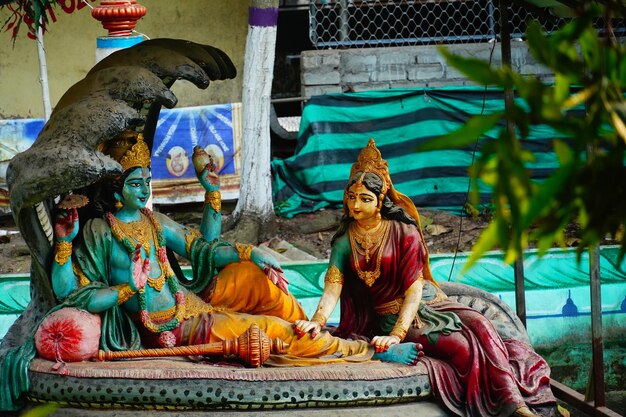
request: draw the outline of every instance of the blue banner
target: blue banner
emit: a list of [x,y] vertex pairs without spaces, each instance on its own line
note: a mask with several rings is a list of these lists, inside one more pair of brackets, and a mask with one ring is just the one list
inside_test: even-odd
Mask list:
[[[204,191],[196,179],[192,161],[193,147],[202,146],[213,158],[220,176],[222,195],[224,199],[237,199],[239,190],[239,176],[241,132],[241,103],[236,103],[169,109],[163,109],[160,113],[152,150],[153,202],[169,204],[181,202],[203,201]],[[6,170],[12,157],[30,147],[36,139],[44,125],[43,119],[10,119],[0,121],[0,188],[6,189]]]
[[154,140],[152,159],[152,173],[155,180],[164,179],[195,178],[195,173],[191,161],[194,146],[202,146],[213,158],[221,175],[235,174],[236,170],[235,158],[236,154],[235,139],[235,130],[233,126],[233,104],[228,104],[163,110],[160,115]]

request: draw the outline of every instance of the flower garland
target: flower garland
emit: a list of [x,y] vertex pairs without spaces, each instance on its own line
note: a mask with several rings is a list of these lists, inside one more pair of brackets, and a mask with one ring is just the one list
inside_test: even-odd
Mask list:
[[[166,254],[166,242],[165,235],[160,224],[155,217],[152,211],[144,208],[140,213],[147,217],[153,229],[156,233],[155,248],[157,252],[157,260],[170,290],[175,297],[175,304],[176,308],[174,317],[166,322],[160,324],[154,323],[148,310],[146,300],[145,287],[138,290],[138,298],[140,310],[139,314],[143,325],[148,330],[154,333],[162,333],[160,340],[161,344],[170,347],[175,343],[175,339],[170,331],[178,327],[184,319],[185,311],[185,295],[181,290],[178,282],[173,271],[170,266]],[[130,256],[135,250],[135,246],[128,235],[124,233],[118,225],[119,220],[112,215],[109,211],[105,216],[114,236],[124,247]]]

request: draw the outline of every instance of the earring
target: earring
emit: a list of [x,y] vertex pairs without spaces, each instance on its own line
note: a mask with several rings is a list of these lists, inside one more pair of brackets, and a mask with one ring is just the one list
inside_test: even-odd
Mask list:
[[121,208],[122,210],[123,205],[121,201],[117,200],[115,203],[115,209],[119,211]]
[[377,220],[381,220],[382,216],[381,215],[380,210],[379,208],[376,212],[376,218]]

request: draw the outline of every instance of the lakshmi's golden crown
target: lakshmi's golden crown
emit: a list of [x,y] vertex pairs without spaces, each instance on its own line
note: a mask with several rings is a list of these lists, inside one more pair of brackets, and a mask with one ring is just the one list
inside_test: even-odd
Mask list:
[[352,179],[355,174],[359,172],[364,173],[372,173],[378,176],[382,180],[383,184],[382,194],[385,194],[390,186],[390,180],[387,161],[383,159],[380,151],[376,146],[374,139],[370,139],[366,147],[362,149],[356,162],[352,166],[350,174],[350,179]]
[[115,137],[105,145],[103,152],[119,162],[123,169],[125,171],[131,168],[140,167],[144,168],[150,166],[150,151],[143,138],[144,134],[128,130]]

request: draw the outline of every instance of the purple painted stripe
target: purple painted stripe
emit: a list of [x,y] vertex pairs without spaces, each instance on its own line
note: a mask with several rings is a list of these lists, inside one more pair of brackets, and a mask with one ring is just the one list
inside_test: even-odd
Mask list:
[[251,7],[249,10],[249,25],[252,26],[268,27],[277,25],[278,13],[278,8],[255,8]]

